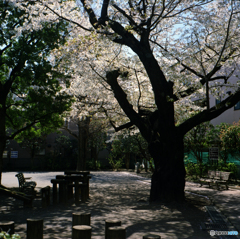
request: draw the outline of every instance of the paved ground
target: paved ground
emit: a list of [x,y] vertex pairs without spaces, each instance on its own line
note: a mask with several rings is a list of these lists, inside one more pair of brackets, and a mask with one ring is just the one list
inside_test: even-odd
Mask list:
[[[150,180],[136,175],[125,172],[93,172],[90,184],[90,199],[87,203],[76,206],[71,200],[67,205],[51,205],[47,208],[41,208],[41,201],[38,199],[34,201],[34,207],[31,209],[23,209],[21,201],[6,197],[0,195],[0,220],[11,220],[15,221],[15,227],[22,237],[24,239],[26,234],[26,218],[44,218],[44,239],[71,238],[71,224],[73,212],[91,212],[92,238],[98,239],[104,238],[104,230],[105,220],[110,219],[118,219],[122,221],[122,225],[127,226],[127,238],[132,239],[140,239],[144,235],[151,232],[164,238],[212,238],[207,231],[200,231],[199,223],[208,220],[204,211],[204,206],[211,202],[207,198],[212,198],[220,208],[238,228],[240,233],[240,206],[239,202],[240,196],[240,190],[234,190],[234,189],[219,191],[205,187],[201,187],[197,184],[188,182],[186,185],[186,191],[195,193],[187,193],[188,201],[191,200],[191,204],[177,205],[163,205],[149,204],[148,201],[150,186]],[[45,186],[51,185],[50,180],[63,172],[31,173],[24,172],[24,175],[37,182],[38,189]],[[9,187],[18,187],[18,182],[15,176],[16,172],[3,173],[2,185]],[[205,195],[208,197],[196,196],[198,194]]]

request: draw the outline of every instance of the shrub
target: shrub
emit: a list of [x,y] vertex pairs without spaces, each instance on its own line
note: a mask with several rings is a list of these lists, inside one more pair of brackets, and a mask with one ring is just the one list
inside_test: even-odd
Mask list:
[[123,162],[123,160],[124,159],[115,157],[113,153],[110,153],[108,158],[109,162],[109,163],[112,167],[113,170],[117,170],[123,166],[121,165],[125,164]]
[[185,166],[187,175],[196,179],[198,178],[196,177],[201,177],[202,175],[206,175],[208,170],[212,170],[229,172],[233,173],[231,175],[232,178],[237,179],[238,177],[238,170],[237,166],[233,163],[226,163],[222,160],[219,161],[218,164],[196,164],[192,162],[190,162],[187,158],[185,161]]
[[100,170],[101,168],[101,162],[98,160],[96,160],[92,158],[90,159],[86,162],[87,166],[88,169],[93,170]]
[[18,235],[20,234],[13,234],[11,235],[6,232],[2,231],[0,233],[0,239],[19,239],[22,238]]

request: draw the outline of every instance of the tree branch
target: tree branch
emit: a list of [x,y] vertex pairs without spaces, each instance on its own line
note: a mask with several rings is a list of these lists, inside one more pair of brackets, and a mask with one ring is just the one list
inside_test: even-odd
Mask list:
[[98,20],[99,24],[101,24],[105,25],[105,23],[108,19],[108,12],[109,0],[104,0],[102,6],[101,12],[101,16]]
[[40,121],[37,121],[37,120],[33,122],[20,129],[15,132],[10,136],[5,137],[8,139],[6,140],[11,140],[15,138],[16,136],[17,135],[29,128],[33,126],[34,125]]
[[223,113],[225,111],[233,107],[240,99],[240,88],[236,93],[231,95],[224,100],[219,104],[218,105],[213,107],[208,110],[205,110],[190,118],[184,122],[180,125],[178,127],[180,131],[183,135],[196,126],[204,122],[210,121],[211,120],[217,117]]
[[120,126],[119,127],[115,126],[114,121],[111,120],[108,114],[107,109],[105,109],[102,105],[101,108],[102,108],[110,123],[113,128],[114,128],[115,132],[117,132],[123,129],[129,128],[130,127],[134,125],[132,122],[129,122]]
[[117,9],[121,14],[129,20],[130,24],[138,28],[138,26],[136,22],[128,15],[127,14],[127,13],[115,4],[113,4],[113,7]]
[[127,129],[134,125],[132,122],[129,122],[120,126],[116,127],[112,121],[110,121],[110,123],[114,129],[116,133],[117,132],[120,131],[124,129]]
[[61,127],[61,129],[65,130],[72,136],[78,140],[78,135],[74,133],[69,129],[66,127]]
[[44,1],[38,0],[38,2],[39,2],[45,7],[53,13],[58,17],[61,19],[62,19],[68,22],[72,23],[76,25],[84,30],[92,32],[92,30],[87,28],[86,28],[77,22],[76,22],[61,15],[53,9],[46,4],[45,5]]
[[[81,0],[82,3],[85,10],[88,14],[89,16],[89,20],[92,26],[96,29],[97,29],[99,25],[98,22],[98,21],[95,14],[93,10],[89,5],[88,7],[85,0]],[[108,0],[106,1],[104,0],[104,2],[108,2]]]
[[144,133],[147,138],[149,134],[149,133],[146,126],[145,125],[143,120],[133,108],[133,106],[128,102],[126,93],[123,90],[119,84],[118,85],[117,79],[120,75],[120,71],[118,70],[113,70],[115,71],[108,72],[106,76],[108,84],[110,85],[119,104],[132,123],[137,126],[142,133],[143,135]]

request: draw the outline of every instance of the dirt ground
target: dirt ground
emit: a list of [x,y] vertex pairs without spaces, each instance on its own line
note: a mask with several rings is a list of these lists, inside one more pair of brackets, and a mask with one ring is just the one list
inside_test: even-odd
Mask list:
[[44,239],[71,238],[71,234],[72,212],[91,213],[92,238],[99,239],[104,237],[105,220],[112,219],[116,219],[121,220],[123,226],[127,227],[127,238],[132,239],[140,239],[146,234],[150,233],[159,235],[163,238],[211,238],[208,232],[200,230],[200,223],[208,220],[205,210],[205,206],[211,204],[210,200],[206,197],[200,196],[196,194],[186,193],[186,203],[182,204],[149,204],[148,200],[150,188],[149,180],[145,180],[130,174],[115,172],[93,172],[90,182],[90,200],[86,203],[82,203],[75,205],[74,201],[70,201],[66,204],[59,204],[51,205],[45,208],[41,208],[41,200],[39,197],[34,200],[33,208],[23,208],[21,201],[0,194],[0,221],[15,221],[15,232],[19,233],[22,239],[26,238],[26,222],[27,218],[40,218],[44,219]]

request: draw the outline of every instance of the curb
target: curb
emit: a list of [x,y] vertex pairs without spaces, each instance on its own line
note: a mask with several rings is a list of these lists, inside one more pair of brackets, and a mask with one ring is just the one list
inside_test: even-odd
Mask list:
[[224,216],[231,225],[233,228],[233,230],[235,230],[239,232],[240,235],[240,225],[238,225],[234,222],[236,218],[236,217],[233,216],[228,213],[225,207],[218,203],[216,203],[215,199],[211,196],[210,196],[205,193],[200,193],[202,194],[195,192],[193,192],[189,190],[185,191],[188,192],[196,194],[200,196],[203,196],[208,198],[213,206],[214,206],[219,210],[222,215],[224,215]]
[[228,213],[225,207],[218,203],[216,203],[215,199],[212,199],[213,205],[216,206],[221,213],[222,214],[224,215],[227,220],[236,230],[237,231],[240,233],[240,225],[236,225],[234,221],[235,221],[236,217],[233,216]]

